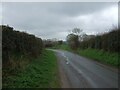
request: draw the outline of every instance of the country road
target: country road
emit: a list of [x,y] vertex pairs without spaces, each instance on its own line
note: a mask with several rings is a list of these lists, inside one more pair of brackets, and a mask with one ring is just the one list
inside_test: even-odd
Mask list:
[[60,76],[61,80],[61,84],[62,88],[118,88],[118,74],[117,70],[111,69],[107,66],[100,64],[97,62],[93,60],[90,60],[88,59],[73,53],[67,51],[59,50],[53,50],[55,53],[57,57],[58,61]]

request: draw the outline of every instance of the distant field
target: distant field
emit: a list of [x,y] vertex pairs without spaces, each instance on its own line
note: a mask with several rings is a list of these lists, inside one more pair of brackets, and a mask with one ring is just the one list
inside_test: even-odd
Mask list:
[[58,49],[69,50],[67,51],[71,50],[69,46],[67,44],[63,44],[61,45],[57,45],[51,48],[56,49]]
[[16,74],[17,75],[8,76],[3,78],[3,88],[55,88],[60,87],[58,73],[57,69],[58,71],[56,56],[55,58],[54,52],[46,50],[45,50],[42,55],[38,58],[32,61],[25,70],[20,73]]

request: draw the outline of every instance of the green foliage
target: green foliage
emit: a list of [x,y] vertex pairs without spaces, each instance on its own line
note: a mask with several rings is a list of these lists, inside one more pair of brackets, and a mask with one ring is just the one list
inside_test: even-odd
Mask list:
[[19,73],[16,75],[9,76],[5,77],[3,77],[3,88],[58,88],[60,87],[58,73],[57,60],[55,55],[53,51],[49,51],[45,50],[41,55],[41,56],[34,60],[32,60],[32,62],[28,65],[26,69],[20,73]]
[[104,35],[98,35],[87,40],[83,41],[81,41],[79,47],[83,49],[90,48],[96,49],[100,49],[101,51],[101,49],[105,51],[112,52],[120,52],[119,47],[120,49],[120,29],[116,30],[114,30],[108,33],[102,34]]
[[87,48],[89,49],[85,49],[81,50],[83,49],[78,50],[78,52],[80,55],[88,57],[101,62],[111,65],[117,67],[120,65],[119,59],[117,58],[120,58],[120,55],[117,53],[112,53],[106,52],[102,50],[95,49]]
[[42,51],[43,46],[42,41],[41,39],[36,37],[33,35],[28,34],[24,32],[21,32],[13,30],[13,28],[8,26],[3,26],[2,24],[1,28],[2,26],[2,54],[3,58],[2,56],[3,64],[4,64],[8,63],[11,59],[12,56],[16,54],[18,54],[28,56],[35,57],[39,56],[39,55]]

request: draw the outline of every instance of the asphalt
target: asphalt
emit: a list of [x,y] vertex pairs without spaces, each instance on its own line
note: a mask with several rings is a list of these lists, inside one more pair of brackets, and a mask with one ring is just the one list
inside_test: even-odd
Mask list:
[[103,65],[93,60],[91,60],[87,58],[77,55],[77,54],[62,50],[52,50],[55,52],[58,59],[59,70],[60,72],[61,84],[62,88],[118,88],[118,71],[114,70],[115,69],[108,68],[108,66]]

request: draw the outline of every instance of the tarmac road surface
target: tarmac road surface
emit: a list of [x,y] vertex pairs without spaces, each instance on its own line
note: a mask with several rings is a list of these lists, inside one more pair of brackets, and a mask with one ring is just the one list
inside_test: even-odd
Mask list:
[[110,68],[107,66],[101,64],[93,60],[91,60],[87,58],[77,55],[77,54],[62,50],[53,50],[55,53],[58,59],[59,71],[60,72],[61,84],[62,88],[118,88],[118,71]]

